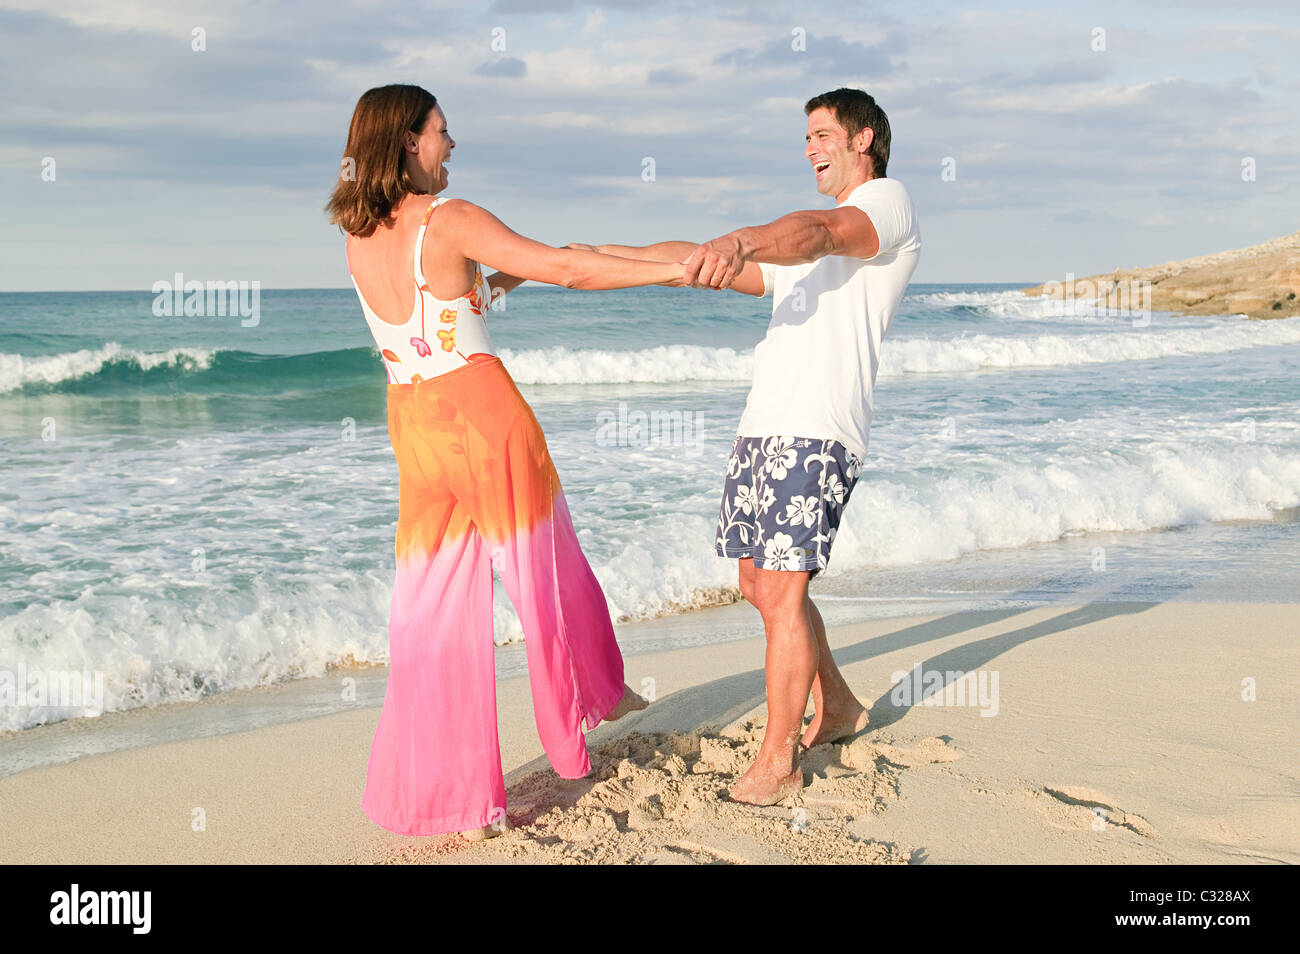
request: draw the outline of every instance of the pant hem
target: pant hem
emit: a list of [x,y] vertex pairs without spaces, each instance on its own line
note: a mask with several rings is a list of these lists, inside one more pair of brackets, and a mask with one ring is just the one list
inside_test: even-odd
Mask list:
[[584,778],[591,774],[592,768],[588,757],[586,769],[575,774],[569,774],[560,770],[552,765],[553,770],[562,778],[569,780],[574,780]]
[[362,804],[364,812],[373,823],[394,833],[407,836],[429,836],[454,833],[478,829],[493,823],[493,813],[499,808],[504,813],[506,805],[496,806],[483,815],[445,816],[441,818],[420,820],[415,822],[400,823],[378,813],[373,813]]
[[801,560],[798,566],[793,567],[777,565],[778,566],[766,566],[756,557],[754,563],[755,569],[766,569],[778,572],[804,572],[812,570],[817,570],[819,567],[818,561],[815,557],[809,559]]
[[601,705],[593,706],[584,716],[584,721],[589,732],[603,722],[610,712],[612,712],[622,700],[622,694],[617,700]]

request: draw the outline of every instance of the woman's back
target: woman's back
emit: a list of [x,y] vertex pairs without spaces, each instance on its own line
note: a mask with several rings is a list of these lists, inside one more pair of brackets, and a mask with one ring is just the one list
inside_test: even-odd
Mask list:
[[447,199],[409,194],[394,212],[391,221],[364,238],[349,236],[346,245],[349,271],[373,337],[384,360],[390,383],[419,383],[496,353],[484,320],[492,296],[479,267],[430,234],[436,227],[435,209]]

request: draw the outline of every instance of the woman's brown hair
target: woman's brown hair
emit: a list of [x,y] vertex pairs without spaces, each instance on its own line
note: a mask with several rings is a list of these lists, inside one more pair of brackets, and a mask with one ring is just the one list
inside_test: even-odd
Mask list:
[[338,182],[326,206],[330,221],[347,233],[361,237],[369,236],[380,223],[387,221],[404,195],[418,191],[404,169],[402,140],[406,132],[421,133],[437,98],[417,85],[395,84],[370,89],[361,96],[353,113]]

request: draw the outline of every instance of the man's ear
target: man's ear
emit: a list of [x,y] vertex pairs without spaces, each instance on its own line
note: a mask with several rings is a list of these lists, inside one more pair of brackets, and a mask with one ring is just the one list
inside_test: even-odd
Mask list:
[[869,150],[874,138],[874,131],[869,127],[866,127],[859,133],[857,150],[865,154]]

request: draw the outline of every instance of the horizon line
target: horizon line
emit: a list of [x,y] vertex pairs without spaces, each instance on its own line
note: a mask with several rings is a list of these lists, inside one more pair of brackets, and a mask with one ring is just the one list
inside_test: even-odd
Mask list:
[[[0,289],[0,294],[78,294],[133,293],[152,295],[157,294],[148,288],[94,288],[90,289]],[[1037,286],[1035,282],[985,280],[981,281],[941,281],[909,282],[908,291],[917,286],[934,285],[1014,285],[1027,288]],[[344,290],[355,293],[355,289],[350,286],[265,286],[259,284],[259,291],[317,291]],[[550,289],[558,291],[588,292],[592,290],[568,289],[547,283],[528,280],[519,288]],[[618,289],[603,289],[598,291],[624,291],[640,288],[661,287],[655,285]]]

